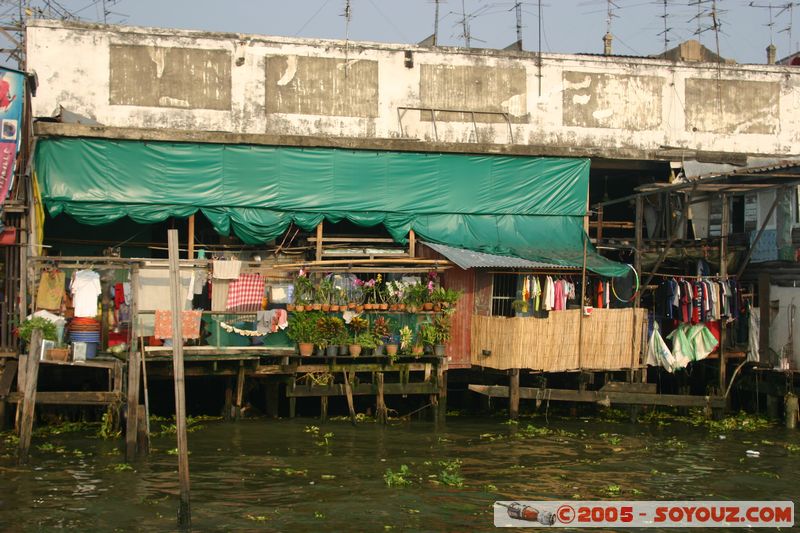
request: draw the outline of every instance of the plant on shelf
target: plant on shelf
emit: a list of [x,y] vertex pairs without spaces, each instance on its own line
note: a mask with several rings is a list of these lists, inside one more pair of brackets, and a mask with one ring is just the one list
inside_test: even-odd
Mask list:
[[346,332],[344,322],[341,318],[333,316],[323,316],[318,319],[317,323],[318,337],[316,342],[319,347],[326,350],[326,355],[330,357],[337,355],[338,351],[339,341]]
[[436,287],[431,294],[431,300],[434,304],[434,310],[438,312],[437,305],[442,309],[447,309],[453,307],[461,296],[461,291],[442,288],[444,287]]
[[367,319],[360,316],[353,316],[348,325],[353,334],[354,338],[369,328],[369,322]]
[[41,330],[43,340],[57,341],[57,329],[54,323],[42,317],[33,317],[25,320],[21,323],[18,329],[18,336],[26,342],[30,342],[34,330]]
[[354,344],[358,345],[365,349],[374,349],[378,345],[376,339],[371,333],[367,332],[363,332],[354,338]]
[[322,311],[326,312],[330,311],[334,291],[333,282],[329,279],[323,279],[319,284],[316,290],[316,302],[319,303]]
[[400,348],[401,352],[405,354],[410,354],[413,347],[414,341],[414,336],[413,332],[409,326],[405,325],[399,330],[399,334]]
[[390,335],[385,341],[385,350],[386,354],[389,358],[390,362],[394,362],[397,358],[399,347],[400,340],[398,335]]
[[437,344],[437,335],[436,330],[432,323],[424,323],[420,325],[418,335],[418,340],[424,347],[429,349],[432,351],[434,345]]
[[519,314],[523,314],[528,313],[529,307],[529,303],[527,300],[519,299],[512,302],[512,308],[515,312]]
[[314,297],[315,291],[314,285],[305,272],[301,270],[294,283],[294,303],[298,311],[303,310],[306,306],[311,304]]
[[449,341],[451,337],[451,316],[448,314],[439,314],[434,319],[432,324],[435,334],[434,355],[441,357],[445,355],[445,346]]
[[404,293],[405,303],[409,312],[415,313],[421,310],[427,298],[428,294],[427,286],[421,283],[414,283],[407,286]]
[[353,282],[353,286],[350,292],[350,303],[347,308],[353,309],[360,314],[364,309],[364,302],[367,289],[363,280],[356,278]]
[[379,316],[374,319],[372,326],[372,333],[378,343],[375,355],[383,355],[384,345],[388,344],[390,337],[391,320],[384,316]]
[[289,321],[287,332],[287,337],[298,345],[301,356],[308,356],[312,355],[314,349],[314,345],[318,343],[318,334],[317,325],[318,321],[322,316],[317,313],[302,313],[292,315]]

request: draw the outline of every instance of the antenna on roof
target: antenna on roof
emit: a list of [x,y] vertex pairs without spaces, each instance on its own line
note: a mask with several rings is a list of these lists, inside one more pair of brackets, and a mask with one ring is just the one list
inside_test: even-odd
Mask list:
[[669,48],[670,39],[669,38],[669,32],[673,29],[669,25],[669,0],[663,0],[663,12],[660,16],[663,20],[664,30],[657,35],[663,35],[664,43],[664,51],[666,52]]
[[770,45],[774,45],[774,30],[777,19],[783,15],[788,15],[788,22],[787,26],[779,30],[778,33],[788,33],[790,52],[792,48],[792,40],[791,36],[793,19],[793,9],[795,2],[774,3],[770,2],[765,4],[760,4],[754,1],[750,1],[748,7],[767,10],[768,14],[768,22],[764,25],[769,28],[770,41]]
[[462,28],[462,34],[461,36],[464,40],[466,48],[470,48],[471,44],[471,39],[469,23],[469,18],[466,12],[465,4],[465,0],[462,0],[462,17],[461,22]]

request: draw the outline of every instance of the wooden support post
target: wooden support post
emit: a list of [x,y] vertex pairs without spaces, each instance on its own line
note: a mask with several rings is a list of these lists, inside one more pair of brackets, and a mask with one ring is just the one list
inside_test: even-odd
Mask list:
[[188,260],[194,259],[195,237],[195,215],[193,214],[188,218],[187,255]]
[[381,371],[376,374],[377,382],[376,415],[376,421],[381,424],[385,425],[388,421],[388,413],[384,396],[384,375]]
[[[139,343],[134,340],[138,338],[139,323],[138,314],[138,294],[139,276],[138,269],[134,268],[131,274],[131,307],[130,311],[131,321],[131,339],[128,357],[127,395],[126,402],[126,461],[131,462],[135,459],[137,452],[137,432],[138,418],[137,413],[139,401],[140,379],[141,365],[138,360],[141,356]],[[144,351],[143,342],[140,349]]]
[[415,253],[416,239],[415,232],[413,229],[409,231],[408,237],[408,241],[409,249],[408,254],[410,258],[415,258]]
[[226,421],[231,421],[233,417],[232,418],[233,408],[233,384],[231,378],[226,378],[225,389],[224,405],[223,410],[223,419]]
[[439,363],[437,366],[437,382],[439,389],[437,404],[437,420],[440,422],[445,422],[447,409],[447,364],[445,358],[441,358]]
[[770,323],[771,319],[770,312],[770,289],[771,277],[768,272],[760,272],[758,276],[758,290],[759,294],[758,301],[760,318],[759,327],[759,361],[763,363],[768,363],[773,365],[777,365],[779,361],[772,361],[769,342],[770,338]]
[[290,397],[289,400],[289,417],[291,418],[295,418],[296,414],[296,397]]
[[520,380],[520,369],[513,369],[509,370],[510,380],[509,413],[510,419],[515,420],[519,417],[519,406],[520,398],[519,394]]
[[237,374],[235,403],[235,419],[240,420],[242,415],[245,374],[245,368],[242,361],[240,364]]
[[149,454],[149,435],[146,408],[140,404],[137,408],[137,445],[140,453]]
[[30,342],[27,360],[27,368],[25,386],[22,403],[23,402],[19,436],[19,452],[18,459],[20,464],[24,464],[27,462],[32,433],[33,422],[35,409],[40,353],[43,339],[42,330],[34,330]]
[[602,239],[603,227],[604,206],[600,206],[597,210],[597,227],[596,240],[598,245]]
[[323,423],[327,421],[328,415],[328,396],[320,396],[320,419]]
[[[727,280],[727,260],[729,225],[729,200],[728,195],[723,193],[721,196],[722,208],[722,215],[720,237],[720,257],[719,274],[721,279]],[[719,357],[719,384],[720,394],[724,396],[727,386],[727,363],[725,350],[727,327],[726,319],[722,318],[720,326]]]
[[349,380],[348,371],[343,369],[342,371],[344,378],[344,385],[345,391],[351,422],[355,427],[356,424],[356,415],[354,407],[353,395],[351,386]]
[[[635,245],[634,256],[634,267],[638,275],[642,278],[642,273],[641,269],[643,248],[643,198],[640,194],[635,197],[635,213],[634,236]],[[643,286],[635,298],[635,307],[639,308]]]
[[279,383],[269,381],[265,384],[266,402],[266,415],[272,418],[279,418]]
[[188,457],[188,443],[186,418],[184,368],[181,312],[183,308],[181,295],[178,234],[177,230],[168,230],[170,292],[172,317],[173,366],[175,397],[175,410],[177,434],[178,464],[178,471],[180,487],[180,502],[178,516],[178,526],[185,529],[191,528],[190,491],[190,483]]
[[582,238],[583,242],[583,249],[581,279],[581,293],[579,307],[578,322],[579,320],[578,329],[577,365],[578,370],[582,368],[583,350],[583,336],[584,310],[586,290],[586,274],[587,256],[588,236],[585,232]]
[[318,225],[316,229],[316,249],[315,258],[317,262],[322,261],[323,253],[323,222],[321,221]]

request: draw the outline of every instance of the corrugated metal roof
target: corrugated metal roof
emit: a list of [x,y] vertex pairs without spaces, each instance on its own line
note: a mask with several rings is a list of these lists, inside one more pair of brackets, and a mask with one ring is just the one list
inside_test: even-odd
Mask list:
[[514,268],[527,269],[531,268],[548,269],[561,269],[562,267],[557,265],[527,260],[520,258],[490,254],[438,244],[424,242],[423,244],[444,256],[449,260],[463,269],[478,268]]

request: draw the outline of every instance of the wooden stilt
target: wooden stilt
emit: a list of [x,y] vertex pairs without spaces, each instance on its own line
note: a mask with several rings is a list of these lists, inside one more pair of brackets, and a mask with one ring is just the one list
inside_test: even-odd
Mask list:
[[376,421],[381,424],[385,425],[388,421],[388,413],[384,396],[384,374],[380,372],[376,374],[377,382],[377,388],[376,411]]
[[231,421],[233,418],[233,383],[231,378],[227,378],[226,381],[225,393],[225,397],[223,411],[223,419],[226,421]]
[[520,377],[520,369],[512,369],[509,371],[510,379],[509,415],[512,420],[517,420],[519,413],[519,403],[520,399],[519,395]]
[[321,422],[326,422],[328,415],[328,396],[320,396],[320,418]]
[[291,418],[295,418],[296,414],[296,398],[294,397],[290,397],[289,400],[289,417]]
[[[138,410],[139,398],[141,365],[139,361],[140,356],[139,343],[135,342],[139,328],[137,311],[138,291],[138,269],[134,268],[131,274],[131,308],[132,334],[128,359],[127,393],[126,404],[127,408],[125,437],[126,443],[126,461],[131,462],[135,459],[137,452]],[[145,350],[142,345],[141,350]]]
[[188,457],[188,443],[186,419],[183,348],[181,312],[183,308],[181,294],[178,235],[177,230],[168,230],[170,289],[173,335],[173,361],[178,458],[178,471],[180,487],[180,501],[178,515],[178,526],[188,530],[191,526],[190,491],[190,483]]
[[315,260],[318,262],[322,260],[323,250],[323,222],[320,222],[316,229],[316,239]]
[[32,433],[32,429],[35,410],[40,352],[43,339],[43,335],[41,330],[34,330],[30,342],[27,360],[27,366],[25,386],[23,397],[23,405],[20,425],[19,444],[19,463],[24,464],[27,462]]
[[[726,280],[728,276],[727,269],[727,257],[729,225],[729,203],[727,194],[721,194],[722,208],[722,213],[720,245],[720,261],[719,274],[722,280]],[[724,395],[727,388],[727,357],[725,348],[727,327],[726,319],[722,319],[720,325],[719,360],[720,364],[719,369],[719,382],[720,394]]]
[[188,219],[187,252],[187,259],[194,259],[195,238],[195,216],[193,213]]
[[18,361],[11,359],[6,361],[2,374],[0,377],[0,430],[6,430],[7,404],[6,397],[9,395],[13,382],[16,377],[18,365]]
[[266,415],[272,418],[279,418],[279,384],[274,382],[267,382],[265,387],[266,389]]
[[[147,446],[143,450],[140,446],[139,453],[149,453],[150,424],[149,419],[150,412],[149,405],[149,391],[147,378],[146,359],[146,355],[144,347],[144,340],[140,337],[141,355],[141,376],[143,385],[144,403],[144,410],[141,419],[144,423],[144,428],[139,428],[139,432],[143,430],[146,436]],[[137,424],[141,423],[137,419]]]
[[240,420],[242,416],[243,400],[245,377],[245,369],[242,362],[240,364],[237,375],[236,387],[235,408],[235,419]]
[[137,408],[137,445],[139,453],[145,454],[149,454],[149,434],[147,420],[146,408],[140,404]]
[[344,378],[344,383],[345,391],[351,422],[355,427],[356,423],[356,415],[354,407],[353,397],[352,390],[349,380],[348,372],[346,370],[342,370]]
[[447,366],[446,359],[442,357],[437,368],[437,380],[439,389],[437,405],[438,412],[437,421],[442,422],[446,421],[447,403],[447,372],[446,374]]

